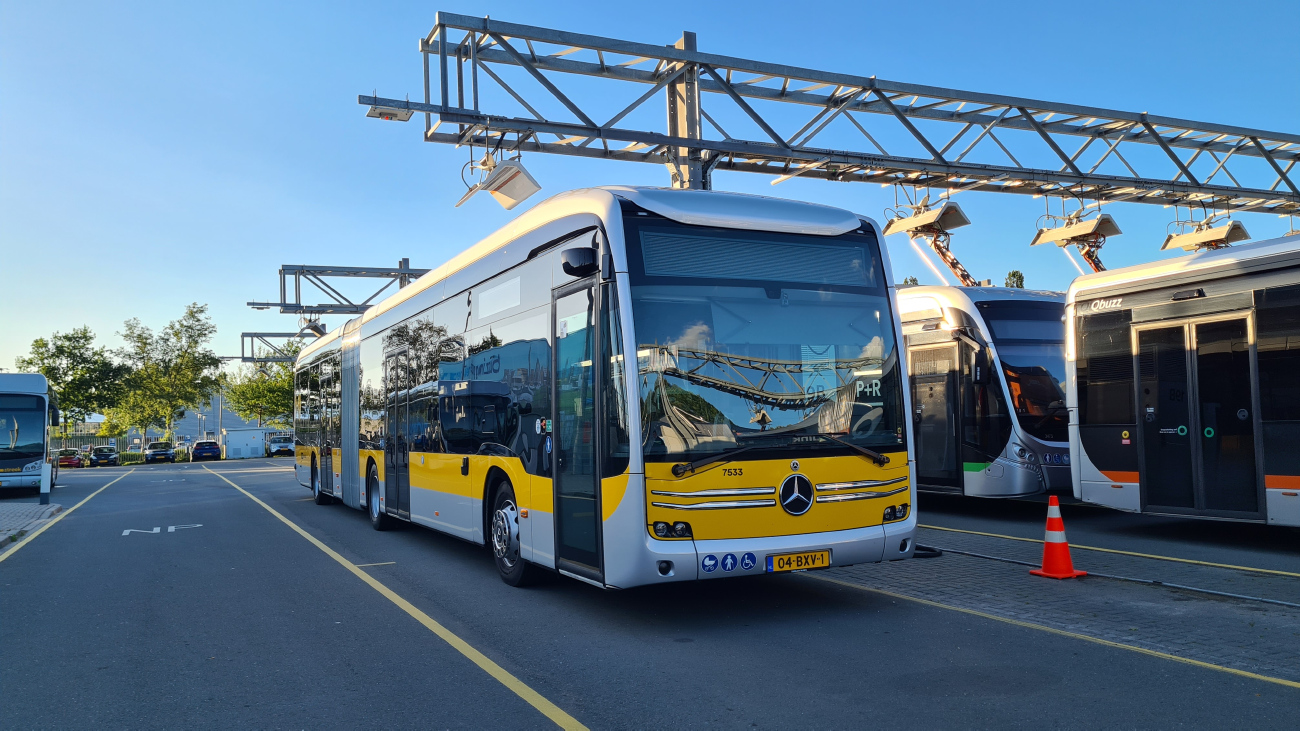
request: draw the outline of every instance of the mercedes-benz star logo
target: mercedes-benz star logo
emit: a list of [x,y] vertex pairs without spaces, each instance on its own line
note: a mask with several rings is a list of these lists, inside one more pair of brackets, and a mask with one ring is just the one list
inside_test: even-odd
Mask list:
[[793,474],[786,478],[780,486],[779,497],[782,507],[787,513],[797,516],[805,513],[812,507],[814,489],[810,480],[801,474]]

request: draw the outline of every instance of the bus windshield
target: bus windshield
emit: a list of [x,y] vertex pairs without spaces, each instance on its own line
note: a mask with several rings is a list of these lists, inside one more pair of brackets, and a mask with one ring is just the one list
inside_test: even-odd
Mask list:
[[976,303],[991,332],[1008,386],[1008,394],[1019,424],[1030,435],[1046,441],[1065,442],[1068,438],[1068,412],[1065,403],[1064,303],[1048,301],[993,301]]
[[45,434],[46,412],[45,400],[39,396],[12,394],[14,395],[0,395],[0,460],[33,459],[42,459],[45,454]]
[[675,461],[753,445],[740,459],[774,458],[774,452],[797,445],[799,450],[847,450],[843,445],[813,435],[829,434],[877,451],[904,448],[901,386],[893,324],[876,238],[868,232],[826,237],[690,226],[655,217],[628,216],[628,246],[645,456],[648,461]]

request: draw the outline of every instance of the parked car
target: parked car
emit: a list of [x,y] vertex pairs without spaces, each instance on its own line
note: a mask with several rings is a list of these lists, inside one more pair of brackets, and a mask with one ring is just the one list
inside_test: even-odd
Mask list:
[[81,467],[85,466],[84,457],[78,449],[72,448],[58,449],[57,458],[57,465],[61,467]]
[[98,466],[119,466],[119,457],[116,448],[111,446],[97,446],[92,449],[89,455],[89,465],[93,467]]
[[175,453],[173,445],[170,441],[158,441],[147,444],[144,454],[144,463],[165,461],[170,463],[175,461]]
[[294,441],[292,436],[273,436],[269,438],[267,445],[267,456],[274,456],[283,455],[294,456]]
[[221,449],[217,442],[212,440],[200,440],[195,442],[190,454],[190,458],[192,462],[197,462],[203,460],[221,460]]

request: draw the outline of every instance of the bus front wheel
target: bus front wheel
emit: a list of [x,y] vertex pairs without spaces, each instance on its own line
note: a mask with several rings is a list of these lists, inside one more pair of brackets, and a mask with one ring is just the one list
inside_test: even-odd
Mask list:
[[491,544],[497,568],[503,581],[509,585],[518,587],[533,583],[536,577],[537,569],[521,558],[520,551],[519,524],[519,512],[511,483],[507,479],[497,487],[491,529]]

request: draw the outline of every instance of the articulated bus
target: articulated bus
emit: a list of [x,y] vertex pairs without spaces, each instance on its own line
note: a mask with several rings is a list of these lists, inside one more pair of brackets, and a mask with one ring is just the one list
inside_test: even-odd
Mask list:
[[1300,526],[1300,365],[1300,237],[1295,235],[1079,277],[1070,288],[1067,301],[1070,329],[1067,368],[1074,495],[1081,500],[1128,511]]
[[1070,488],[1068,417],[1064,395],[1065,354],[1064,293],[985,287],[913,286],[899,288],[898,299],[907,351],[915,433],[917,483],[920,490],[984,497],[1014,497]]
[[[0,378],[0,488],[41,488],[42,465],[49,460],[49,427],[59,425],[57,400],[44,375],[1,373]],[[57,481],[58,467],[57,460],[53,460],[51,466],[51,482]]]
[[321,504],[336,500],[365,511],[381,531],[394,520],[410,521],[491,548],[503,580],[517,586],[542,567],[606,588],[848,565],[910,557],[915,526],[905,368],[886,252],[876,223],[846,211],[812,204],[716,192],[612,187],[557,195],[306,348],[296,362],[296,470]]

